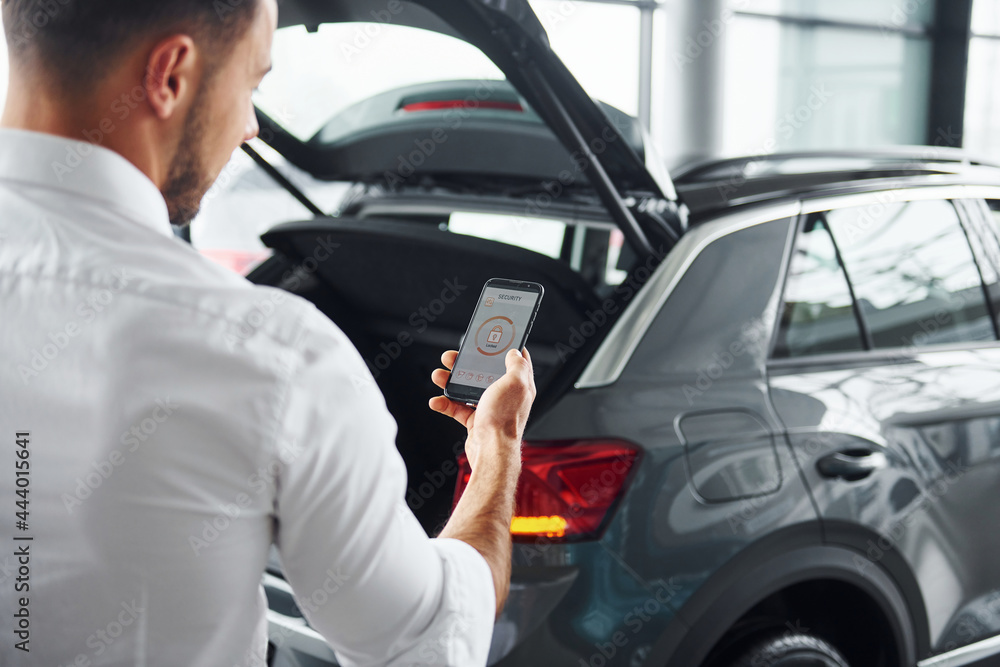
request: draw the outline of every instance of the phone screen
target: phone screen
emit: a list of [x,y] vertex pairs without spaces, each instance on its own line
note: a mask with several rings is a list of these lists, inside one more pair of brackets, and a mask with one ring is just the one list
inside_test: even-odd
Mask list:
[[478,398],[484,390],[506,372],[505,357],[509,349],[522,349],[543,291],[539,284],[494,279],[486,283],[451,374],[448,394],[457,400]]

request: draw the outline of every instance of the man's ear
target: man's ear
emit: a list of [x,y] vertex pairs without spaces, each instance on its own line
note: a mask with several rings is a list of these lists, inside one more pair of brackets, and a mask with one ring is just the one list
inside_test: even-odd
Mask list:
[[181,34],[168,37],[154,45],[147,62],[144,83],[148,101],[156,116],[163,120],[170,119],[178,108],[185,106],[196,89],[201,72],[200,54],[190,36]]

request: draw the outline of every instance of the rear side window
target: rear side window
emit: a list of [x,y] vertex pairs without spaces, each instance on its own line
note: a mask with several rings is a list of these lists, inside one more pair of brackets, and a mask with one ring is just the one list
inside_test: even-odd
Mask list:
[[806,224],[798,237],[787,277],[784,303],[778,336],[773,354],[780,359],[817,354],[863,350],[863,343],[847,280],[838,261],[836,249],[822,216],[814,215]]
[[986,304],[979,271],[955,208],[950,201],[939,200],[879,203],[866,206],[833,210],[826,214],[826,222],[834,238],[861,314],[875,348],[920,347],[928,345],[995,340],[994,330]]
[[994,231],[1000,231],[1000,201],[994,200],[987,200],[987,204],[994,224]]

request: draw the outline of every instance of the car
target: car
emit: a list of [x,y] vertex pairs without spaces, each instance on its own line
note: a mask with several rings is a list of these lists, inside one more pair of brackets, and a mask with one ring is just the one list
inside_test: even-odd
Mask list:
[[[483,282],[497,276],[543,283],[546,294],[528,345],[535,363],[538,395],[523,443],[523,471],[517,494],[510,596],[493,632],[489,665],[712,667],[940,667],[966,664],[1000,654],[1000,242],[1000,168],[946,147],[750,156],[688,165],[668,173],[642,128],[626,115],[591,99],[553,52],[534,12],[525,0],[393,0],[377,7],[359,0],[286,0],[282,7],[273,87],[299,108],[287,114],[265,86],[257,100],[262,140],[292,168],[317,181],[350,184],[333,211],[318,206],[279,169],[267,172],[313,213],[308,219],[283,221],[260,236],[272,254],[247,276],[254,283],[282,288],[311,301],[352,339],[382,392],[398,426],[397,446],[408,467],[407,503],[430,536],[438,534],[469,478],[462,428],[425,407],[437,390],[428,380],[444,349],[457,349]],[[262,582],[269,601],[269,664],[276,667],[334,666],[336,656],[304,616],[274,554]],[[343,98],[313,90],[336,78],[345,61],[363,60],[369,87]]]

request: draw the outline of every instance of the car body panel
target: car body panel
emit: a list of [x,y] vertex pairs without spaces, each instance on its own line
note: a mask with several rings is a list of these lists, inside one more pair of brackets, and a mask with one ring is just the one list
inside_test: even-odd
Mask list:
[[[1000,571],[993,555],[1000,546],[1000,526],[995,509],[1000,454],[996,445],[1000,419],[1000,392],[983,389],[1000,386],[1000,349],[970,351],[929,352],[885,366],[831,369],[819,363],[773,370],[771,382],[775,407],[786,423],[788,441],[798,457],[823,519],[847,521],[867,526],[880,538],[870,542],[854,564],[863,571],[880,561],[890,549],[903,555],[924,593],[933,652],[944,652],[1000,632],[996,603]],[[825,480],[816,469],[817,461],[830,453],[855,449],[870,449],[887,453],[890,465],[861,481]],[[976,613],[976,605],[993,604],[990,614]]]
[[[890,551],[902,556],[922,591],[927,615],[930,655],[948,652],[1000,633],[1000,561],[991,556],[1000,546],[1000,517],[993,509],[1000,497],[1000,349],[993,343],[914,347],[772,362],[770,369],[773,400],[824,520],[868,526],[877,537],[868,541],[857,561],[859,571],[874,566]],[[889,465],[861,480],[829,479],[820,474],[816,464],[833,452],[865,449],[886,454]],[[804,208],[811,210],[873,204],[890,197],[896,201],[968,195],[978,189],[970,187],[888,192],[819,200]],[[981,273],[987,284],[996,281],[997,271],[989,259],[998,253],[979,248]],[[967,225],[975,207],[959,206]],[[948,313],[927,318],[930,327]]]

